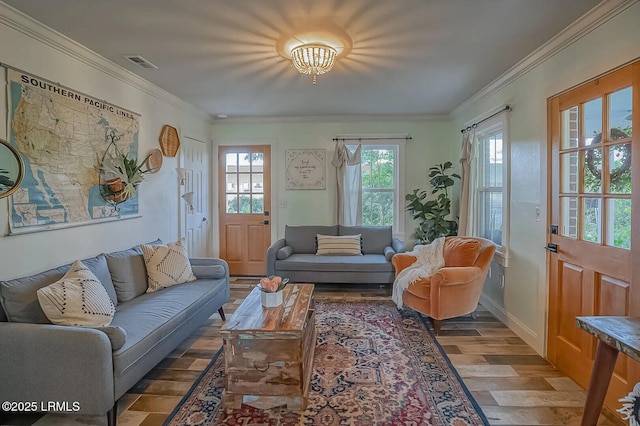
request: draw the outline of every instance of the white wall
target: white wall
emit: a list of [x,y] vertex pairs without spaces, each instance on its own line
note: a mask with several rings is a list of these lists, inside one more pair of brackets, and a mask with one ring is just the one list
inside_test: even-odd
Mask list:
[[[505,287],[501,289],[498,272],[487,281],[483,299],[490,308],[541,354],[545,352],[548,283],[546,268],[546,253],[544,249],[548,224],[544,213],[547,209],[547,137],[546,100],[550,97],[640,56],[640,32],[637,27],[640,20],[640,4],[635,4],[496,92],[468,103],[454,112],[454,122],[457,129],[463,128],[464,124],[501,105],[508,104],[514,107],[510,117],[511,153],[510,248],[509,265],[505,272]],[[540,205],[543,217],[539,223],[535,220],[535,207]]]
[[[271,144],[272,168],[272,241],[283,237],[285,225],[326,224],[335,224],[336,175],[334,167],[330,164],[335,148],[335,143],[332,139],[338,134],[371,133],[406,133],[413,138],[407,142],[405,148],[405,194],[416,188],[428,188],[427,169],[435,164],[447,161],[458,162],[459,152],[452,156],[450,149],[451,144],[460,145],[449,120],[432,121],[398,120],[396,121],[347,121],[319,122],[315,121],[303,122],[253,122],[249,120],[229,121],[220,121],[212,127],[215,147],[222,145],[257,144]],[[285,190],[285,149],[310,149],[326,149],[327,165],[326,190]],[[415,228],[415,222],[403,211],[405,218],[405,241],[409,239]],[[279,208],[279,201],[286,201],[288,208]]]
[[[164,123],[180,128],[181,134],[210,138],[210,125],[208,116],[176,98],[127,72],[0,3],[0,41],[0,56],[2,63],[6,64],[141,114],[139,137],[139,154],[144,155],[153,148],[158,148],[158,137]],[[0,199],[0,279],[6,279],[25,275],[103,252],[128,248],[136,244],[160,238],[168,242],[178,238],[178,180],[175,170],[178,159],[165,157],[163,167],[157,174],[149,175],[139,188],[139,210],[141,218],[28,234],[8,236],[8,198]],[[4,119],[0,121],[0,137],[7,139],[7,123]],[[7,117],[7,102],[0,102],[0,117]],[[6,99],[6,83],[0,86],[0,99]],[[2,69],[3,79],[6,72]]]

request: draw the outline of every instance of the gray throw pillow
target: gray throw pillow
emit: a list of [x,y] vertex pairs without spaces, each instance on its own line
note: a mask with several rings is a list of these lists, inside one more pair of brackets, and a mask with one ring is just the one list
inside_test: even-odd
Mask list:
[[221,265],[192,265],[191,266],[193,274],[199,279],[218,279],[226,277],[226,273],[225,268]]
[[93,327],[97,330],[104,332],[110,340],[112,347],[112,351],[116,351],[121,348],[125,344],[127,335],[126,331],[122,327],[118,326],[113,326],[109,326]]
[[396,253],[394,249],[390,246],[386,246],[388,247],[385,247],[384,252],[385,258],[390,261],[392,258]]
[[288,258],[293,252],[293,250],[291,246],[285,246],[281,248],[276,252],[276,257],[278,260],[282,260]]

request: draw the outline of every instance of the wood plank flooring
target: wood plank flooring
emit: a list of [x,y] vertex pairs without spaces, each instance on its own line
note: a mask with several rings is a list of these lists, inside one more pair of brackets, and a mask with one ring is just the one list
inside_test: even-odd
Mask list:
[[[579,425],[585,396],[584,390],[552,366],[484,308],[479,307],[477,320],[465,317],[445,321],[438,339],[464,382],[484,412],[491,425]],[[119,402],[118,426],[160,426],[223,344],[219,332],[223,322],[216,314],[129,391]],[[390,288],[344,285],[340,286],[316,286],[316,299],[390,299]],[[17,416],[1,419],[0,424],[21,425],[106,425],[106,419],[83,416],[74,418],[51,415]],[[230,302],[223,306],[228,319],[258,280],[247,278],[232,278]],[[606,426],[625,425],[609,411],[604,411],[597,425]]]

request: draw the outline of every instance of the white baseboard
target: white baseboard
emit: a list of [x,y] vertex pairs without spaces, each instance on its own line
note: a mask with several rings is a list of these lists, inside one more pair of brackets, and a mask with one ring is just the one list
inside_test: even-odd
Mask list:
[[483,293],[480,298],[480,303],[497,318],[506,325],[541,356],[545,357],[545,349],[544,341],[539,339],[538,334],[524,324],[501,306],[495,303],[495,301]]

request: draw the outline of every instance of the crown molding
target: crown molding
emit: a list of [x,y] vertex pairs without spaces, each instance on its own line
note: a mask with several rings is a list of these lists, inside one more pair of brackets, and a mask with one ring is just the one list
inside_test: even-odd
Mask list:
[[[166,103],[180,109],[187,109],[189,113],[197,116],[209,124],[212,124],[212,116],[180,98],[142,78],[130,71],[98,54],[70,38],[56,31],[27,15],[0,1],[0,23],[15,30],[76,60]],[[37,74],[34,70],[25,70],[25,71]],[[19,68],[20,64],[10,64]]]
[[333,123],[356,122],[370,122],[383,121],[387,122],[396,121],[415,121],[419,122],[430,121],[450,121],[450,114],[383,114],[355,115],[344,114],[346,115],[329,115],[307,116],[243,116],[231,117],[223,119],[215,118],[214,125],[237,124],[270,124],[293,123]]
[[449,117],[454,117],[470,105],[492,95],[552,57],[573,43],[633,5],[640,0],[602,0],[599,4],[579,18],[547,42],[541,46],[471,97],[451,111]]

